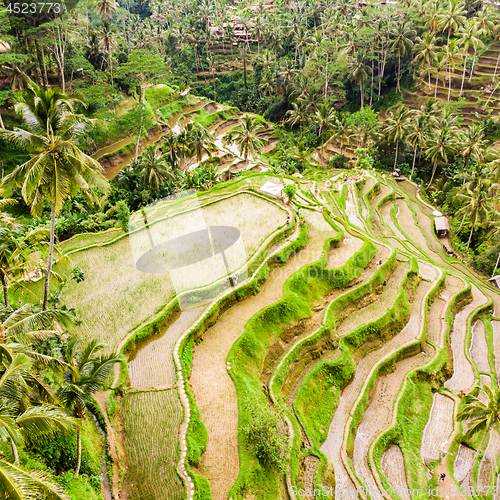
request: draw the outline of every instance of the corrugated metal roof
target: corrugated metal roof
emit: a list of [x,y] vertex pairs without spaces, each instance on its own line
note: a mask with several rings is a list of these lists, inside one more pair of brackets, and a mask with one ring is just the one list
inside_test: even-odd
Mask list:
[[436,230],[441,231],[441,230],[445,230],[449,231],[450,229],[449,224],[447,218],[443,216],[444,217],[436,217],[434,220]]

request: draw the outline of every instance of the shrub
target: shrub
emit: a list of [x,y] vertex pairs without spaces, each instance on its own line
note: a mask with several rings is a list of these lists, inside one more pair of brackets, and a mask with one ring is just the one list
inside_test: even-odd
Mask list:
[[286,461],[287,449],[287,435],[282,424],[282,419],[280,414],[263,403],[257,403],[254,405],[247,404],[247,409],[250,416],[250,421],[243,430],[251,446],[254,448],[255,454],[261,464],[268,468],[275,468],[281,472],[285,472],[287,463]]
[[342,169],[348,168],[348,166],[350,159],[346,156],[342,154],[336,154],[330,161],[329,167],[331,168]]

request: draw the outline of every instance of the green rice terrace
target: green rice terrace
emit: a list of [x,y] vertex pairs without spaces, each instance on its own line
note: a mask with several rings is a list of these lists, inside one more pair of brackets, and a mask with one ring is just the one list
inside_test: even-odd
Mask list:
[[[141,272],[135,268],[128,235],[110,232],[76,237],[59,246],[67,259],[60,258],[54,269],[63,275],[76,265],[85,273],[85,281],[70,284],[63,299],[76,307],[85,337],[102,340],[125,355],[128,363],[116,368],[112,389],[97,398],[107,429],[109,491],[116,499],[239,499],[320,498],[325,494],[341,498],[449,498],[481,490],[481,498],[494,498],[499,471],[500,436],[494,428],[482,438],[464,439],[465,426],[456,419],[466,394],[478,392],[484,385],[497,386],[500,354],[500,292],[445,250],[450,242],[435,235],[433,208],[418,194],[416,184],[372,170],[340,171],[307,171],[301,178],[253,171],[198,195],[208,225],[227,224],[237,226],[246,249],[248,278],[193,306],[182,309],[169,276]],[[297,192],[284,203],[265,190],[268,185],[295,186]]]
[[315,0],[95,0],[69,3],[62,12],[17,12],[18,3],[0,2],[0,500],[417,500],[500,500],[500,4],[475,0],[323,1]]

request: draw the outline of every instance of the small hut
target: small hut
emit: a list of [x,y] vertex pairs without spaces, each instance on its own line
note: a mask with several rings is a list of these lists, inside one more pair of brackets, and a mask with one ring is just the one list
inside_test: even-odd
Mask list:
[[488,280],[489,282],[493,283],[496,287],[500,289],[500,275],[495,275],[497,276],[494,276]]
[[436,217],[434,220],[435,230],[438,237],[444,237],[448,235],[450,229],[448,221],[446,217],[442,216],[440,217]]

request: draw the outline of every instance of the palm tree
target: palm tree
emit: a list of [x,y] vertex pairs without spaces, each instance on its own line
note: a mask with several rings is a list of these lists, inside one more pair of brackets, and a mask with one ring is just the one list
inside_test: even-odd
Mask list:
[[309,114],[304,99],[299,98],[297,101],[292,103],[292,109],[287,111],[286,115],[288,115],[288,122],[292,127],[299,123],[301,127],[301,137],[303,136],[303,132],[306,125],[309,120],[310,115]]
[[[476,24],[472,21],[468,21],[465,25],[459,28],[460,37],[459,41],[459,45],[463,47],[464,61],[462,79],[460,92],[459,97],[462,95],[465,76],[469,46],[474,48],[474,61],[478,45],[482,45],[482,43],[478,36],[479,36],[479,32],[476,28]],[[471,77],[472,75],[472,69],[471,71]]]
[[262,148],[264,143],[262,139],[258,137],[259,133],[265,130],[263,124],[259,123],[257,117],[248,114],[239,119],[239,126],[234,129],[233,132],[234,140],[238,147],[240,154],[243,154],[244,160],[246,163],[249,155],[252,155],[261,148]]
[[[70,367],[64,374],[65,384],[58,390],[58,397],[67,409],[73,413],[74,417],[81,420],[85,417],[87,404],[95,392],[106,387],[108,378],[112,371],[115,364],[123,361],[120,355],[113,353],[107,355],[99,354],[106,346],[95,339],[85,342],[73,337],[67,344],[64,354],[64,360]],[[77,428],[77,465],[73,476],[78,477],[81,463],[81,426]]]
[[409,111],[404,105],[400,105],[395,111],[390,111],[387,118],[383,124],[383,134],[388,142],[396,142],[396,149],[393,169],[395,170],[396,168],[400,141],[404,140],[407,135]]
[[412,114],[416,115],[416,119],[411,121],[409,125],[409,131],[407,137],[408,143],[412,145],[414,149],[412,168],[410,176],[410,181],[412,178],[414,173],[417,151],[419,147],[421,151],[425,146],[425,142],[427,137],[431,130],[431,124],[426,115],[420,111]]
[[[475,26],[478,32],[478,36],[487,38],[494,37],[495,33],[497,29],[497,17],[495,12],[486,4],[482,9],[477,12],[477,16],[475,19]],[[470,82],[473,72],[475,65],[477,51],[477,47],[475,47],[473,61],[473,67],[470,74],[469,78],[469,82]]]
[[349,144],[351,139],[352,130],[348,122],[346,113],[341,112],[336,115],[332,125],[332,129],[333,133],[331,139],[337,141],[340,147],[340,152],[342,155],[344,145]]
[[350,75],[359,86],[360,87],[361,105],[362,109],[364,105],[364,96],[363,85],[364,81],[368,78],[368,74],[371,68],[364,63],[364,54],[359,50],[349,61],[348,67]]
[[449,102],[451,93],[452,77],[452,73],[455,69],[455,59],[458,55],[458,49],[455,40],[451,40],[444,48],[443,53],[443,66],[448,66],[448,74],[449,82],[448,97],[447,102]]
[[466,20],[466,12],[464,0],[449,0],[448,5],[443,9],[438,17],[438,26],[441,31],[448,31],[447,42],[449,43],[451,34],[458,31],[461,26],[463,26]]
[[465,131],[458,135],[458,145],[465,159],[464,169],[467,171],[471,158],[475,158],[478,162],[482,160],[486,148],[486,144],[484,138],[484,128],[479,124],[471,124]]
[[112,54],[112,48],[116,47],[115,33],[116,35],[117,31],[111,25],[108,19],[103,20],[99,29],[100,42],[103,48],[108,54],[108,64],[110,73],[110,77],[111,85],[113,85],[113,79]]
[[401,91],[400,85],[401,75],[401,57],[404,57],[411,53],[413,45],[413,39],[415,36],[415,32],[409,22],[401,22],[397,23],[393,32],[394,40],[391,47],[397,54],[398,58],[397,81],[396,91]]
[[455,135],[454,130],[450,127],[445,126],[440,128],[428,138],[426,153],[427,157],[433,161],[433,165],[431,178],[427,187],[428,189],[431,185],[437,168],[438,162],[442,161],[447,162],[448,160],[448,155],[454,150],[455,144]]
[[45,200],[50,201],[51,217],[50,242],[47,265],[43,303],[43,309],[47,308],[55,235],[55,216],[61,209],[65,200],[80,191],[89,202],[97,199],[92,187],[107,188],[108,184],[101,172],[102,168],[98,162],[80,150],[77,144],[78,139],[90,126],[91,122],[83,116],[75,113],[76,106],[85,104],[80,100],[64,93],[57,88],[45,90],[31,81],[29,85],[30,94],[27,99],[19,101],[16,105],[16,111],[21,114],[25,122],[26,130],[17,128],[12,131],[0,130],[0,136],[20,146],[31,154],[31,158],[4,178],[2,188],[9,193],[16,187],[21,187],[21,194],[34,215],[41,215]]
[[417,42],[413,48],[414,54],[415,54],[413,62],[419,64],[424,68],[427,68],[429,91],[431,90],[431,69],[435,63],[438,49],[436,42],[436,35],[433,33],[427,32],[423,34],[423,38],[417,38]]
[[102,19],[104,18],[111,19],[113,15],[116,11],[118,7],[118,3],[114,0],[98,0],[96,7],[96,11],[99,17]]
[[321,151],[323,154],[324,144],[324,135],[331,129],[333,122],[335,118],[335,113],[329,109],[329,108],[326,104],[322,104],[320,108],[315,112],[314,119],[316,124],[319,128],[319,135],[321,139]]
[[490,180],[480,178],[476,187],[472,190],[466,189],[457,193],[457,200],[465,204],[458,212],[457,210],[457,215],[468,215],[471,225],[471,229],[467,245],[467,248],[469,248],[474,230],[477,224],[481,224],[488,221],[493,211],[492,202],[497,186],[496,184],[492,184]]
[[211,136],[206,129],[199,126],[196,126],[192,123],[188,123],[185,129],[188,143],[187,148],[190,154],[194,154],[198,163],[201,163],[202,158],[205,153],[211,157],[211,153],[216,150],[216,149]]
[[474,462],[475,463],[482,448],[486,437],[489,435],[491,430],[500,430],[500,398],[498,393],[494,392],[489,385],[485,384],[481,389],[486,398],[484,402],[478,397],[468,393],[465,399],[465,404],[462,410],[458,413],[457,418],[460,421],[466,421],[470,422],[468,429],[464,437],[469,438],[478,434],[483,434],[482,440],[476,452]]
[[140,177],[144,186],[154,192],[158,192],[161,186],[165,183],[167,179],[173,179],[174,177],[168,169],[168,165],[166,160],[163,156],[158,145],[154,144],[150,144],[145,147],[137,163],[137,165],[140,170]]

